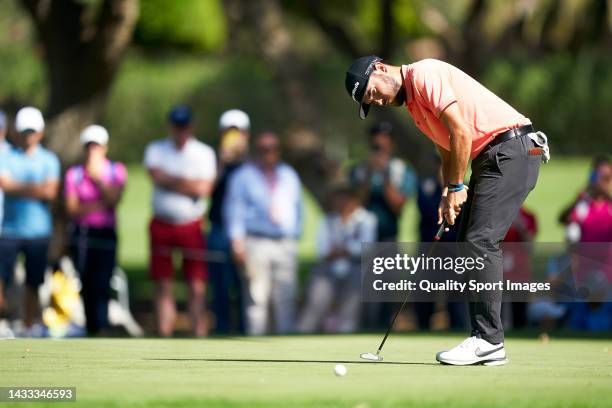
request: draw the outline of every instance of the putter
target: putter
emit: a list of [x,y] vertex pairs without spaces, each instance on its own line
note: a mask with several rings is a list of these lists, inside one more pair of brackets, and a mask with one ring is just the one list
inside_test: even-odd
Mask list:
[[[392,319],[382,340],[375,354],[370,352],[360,354],[360,358],[368,361],[379,362],[383,361],[383,357],[380,354],[383,347],[393,327],[398,316],[401,312],[405,306],[409,299],[410,292],[408,293],[405,298],[403,302],[396,312]],[[431,245],[427,255],[427,257],[431,254],[433,249],[435,245],[441,238],[446,229],[449,227],[446,221],[443,221],[434,238],[434,243]]]

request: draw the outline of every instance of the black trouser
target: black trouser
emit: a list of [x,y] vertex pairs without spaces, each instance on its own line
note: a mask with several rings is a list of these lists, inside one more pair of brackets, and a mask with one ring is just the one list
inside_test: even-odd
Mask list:
[[[514,138],[494,146],[487,146],[472,162],[472,175],[470,181],[467,201],[462,211],[463,215],[459,229],[458,241],[465,242],[466,256],[484,257],[485,267],[480,271],[474,269],[470,278],[482,282],[492,282],[503,281],[503,258],[500,245],[528,194],[535,186],[538,177],[541,160],[541,155],[530,155],[528,151],[536,146],[527,136]],[[493,344],[503,342],[504,334],[501,319],[501,308],[502,292],[496,290],[477,294],[470,293],[469,306],[472,335],[480,337]]]
[[108,304],[110,297],[110,281],[116,262],[116,251],[117,239],[115,229],[111,228],[96,228],[76,225],[73,229],[71,236],[71,253],[75,267],[79,273],[82,285],[81,294],[83,300],[88,334],[96,334],[100,329],[108,328]]

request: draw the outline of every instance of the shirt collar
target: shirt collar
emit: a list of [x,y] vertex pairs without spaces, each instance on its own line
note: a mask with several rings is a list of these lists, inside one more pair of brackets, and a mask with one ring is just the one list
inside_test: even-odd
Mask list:
[[411,72],[408,65],[401,65],[400,70],[402,75],[404,92],[405,92],[405,104],[406,106],[413,101],[413,90],[411,85],[412,81],[410,80]]

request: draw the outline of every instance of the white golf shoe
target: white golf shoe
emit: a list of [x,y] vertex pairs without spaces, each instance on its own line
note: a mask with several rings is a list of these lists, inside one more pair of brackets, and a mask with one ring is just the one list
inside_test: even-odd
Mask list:
[[489,366],[502,365],[508,362],[503,343],[497,344],[492,344],[476,336],[472,336],[463,341],[461,344],[447,351],[438,352],[435,359],[443,364],[456,365],[470,365],[481,364]]

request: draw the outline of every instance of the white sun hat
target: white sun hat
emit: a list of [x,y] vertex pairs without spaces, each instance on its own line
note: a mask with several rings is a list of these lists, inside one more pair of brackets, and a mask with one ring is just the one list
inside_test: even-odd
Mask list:
[[15,121],[15,127],[18,133],[19,132],[29,131],[40,132],[44,130],[45,124],[43,116],[40,110],[34,107],[25,107],[19,110],[17,113]]
[[248,131],[250,128],[250,120],[248,115],[244,111],[237,109],[233,109],[227,111],[222,114],[219,120],[219,129],[222,130],[228,129],[234,127],[240,130],[244,131]]
[[103,127],[99,125],[94,124],[87,127],[81,132],[80,136],[80,140],[81,144],[85,145],[89,143],[94,143],[104,146],[108,144],[109,134],[107,130]]

